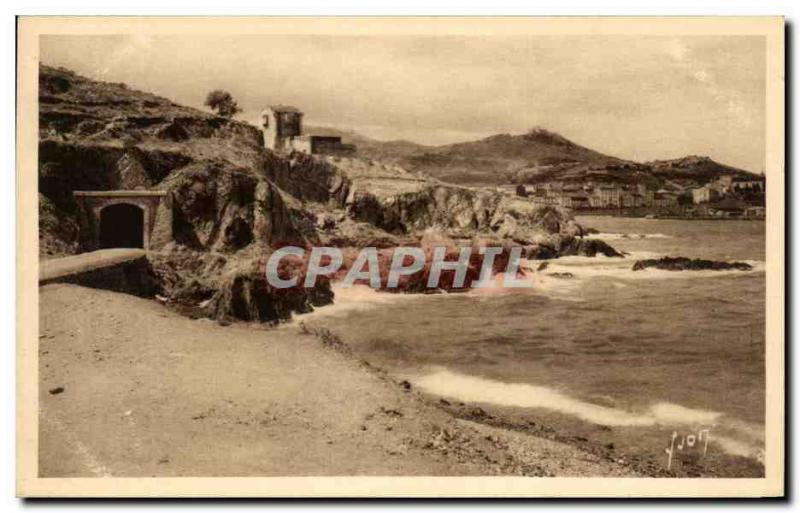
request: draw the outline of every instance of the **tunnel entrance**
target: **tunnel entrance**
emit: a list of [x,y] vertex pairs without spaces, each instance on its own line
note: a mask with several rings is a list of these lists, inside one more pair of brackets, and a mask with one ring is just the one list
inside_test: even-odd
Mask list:
[[144,213],[142,208],[132,204],[120,203],[107,206],[100,211],[100,247],[105,248],[121,247],[126,248],[144,248]]
[[74,196],[81,209],[80,224],[80,247],[85,251],[92,251],[100,248],[121,247],[150,249],[162,247],[172,240],[172,201],[166,190],[106,190],[104,191],[73,191]]

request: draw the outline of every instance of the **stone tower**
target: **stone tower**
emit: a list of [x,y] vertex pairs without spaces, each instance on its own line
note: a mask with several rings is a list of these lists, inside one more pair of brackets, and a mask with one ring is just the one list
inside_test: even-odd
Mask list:
[[302,136],[302,119],[303,113],[295,107],[283,105],[274,105],[269,107],[262,112],[262,120],[265,146],[269,149],[277,152],[281,152],[291,150],[293,146],[292,144],[293,138]]

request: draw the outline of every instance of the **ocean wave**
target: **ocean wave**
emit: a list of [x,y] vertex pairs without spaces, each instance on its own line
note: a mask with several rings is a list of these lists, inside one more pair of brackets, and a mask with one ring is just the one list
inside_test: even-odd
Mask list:
[[659,426],[676,427],[682,426],[710,428],[725,425],[725,436],[713,435],[712,439],[728,454],[749,457],[763,461],[763,434],[759,437],[759,428],[737,420],[724,418],[721,412],[691,408],[669,402],[656,402],[643,412],[632,412],[621,409],[589,403],[569,396],[552,388],[521,383],[509,383],[457,373],[440,367],[430,374],[410,379],[415,386],[431,394],[461,401],[524,408],[543,408],[578,418],[589,423],[606,426],[645,427]]
[[355,312],[359,312],[425,297],[425,295],[419,294],[391,293],[379,291],[365,285],[357,285],[345,287],[340,284],[334,283],[331,288],[334,294],[334,304],[316,308],[314,311],[293,317],[292,323],[328,317],[334,317],[346,315]]
[[415,385],[430,393],[469,402],[484,403],[527,408],[545,408],[577,417],[585,421],[600,425],[613,426],[645,426],[685,424],[714,424],[722,413],[692,409],[669,403],[656,403],[647,412],[637,413],[581,401],[548,387],[519,383],[509,383],[456,373],[446,369],[439,369],[432,373],[414,380]]
[[[672,271],[652,268],[636,271],[632,269],[634,262],[638,260],[659,258],[664,255],[651,252],[642,251],[640,252],[631,252],[628,257],[623,259],[610,257],[564,257],[550,261],[543,274],[569,273],[578,281],[602,277],[625,281],[630,280],[692,279],[703,278],[714,278],[746,275],[765,271],[765,262],[754,260],[742,260],[753,267],[751,271],[731,270]],[[532,261],[524,261],[525,267],[536,270],[540,262]],[[563,283],[568,280],[558,280]]]
[[763,464],[765,460],[765,452],[763,448],[755,447],[748,443],[725,436],[715,435],[712,440],[718,444],[723,450],[725,452],[731,455],[754,459]]
[[[626,281],[644,280],[708,278],[745,275],[765,271],[765,261],[743,260],[754,268],[750,271],[729,270],[721,271],[708,270],[702,271],[669,271],[650,268],[638,271],[631,270],[635,260],[661,258],[661,254],[648,251],[633,251],[625,258],[598,256],[593,257],[581,256],[567,256],[549,260],[535,260],[521,259],[520,267],[526,274],[518,278],[528,282],[530,287],[510,288],[505,286],[505,273],[496,273],[487,287],[471,289],[451,296],[467,296],[487,299],[495,295],[531,291],[558,300],[577,302],[586,301],[579,292],[592,278],[609,278],[614,280],[614,287],[623,288]],[[296,321],[343,315],[425,297],[425,294],[392,293],[376,290],[364,285],[345,287],[336,282],[331,286],[334,293],[334,303],[295,317]],[[545,263],[545,269],[538,270]]]
[[673,238],[673,236],[659,233],[598,233],[585,235],[584,238],[591,239],[614,240],[633,240],[656,239],[666,239]]

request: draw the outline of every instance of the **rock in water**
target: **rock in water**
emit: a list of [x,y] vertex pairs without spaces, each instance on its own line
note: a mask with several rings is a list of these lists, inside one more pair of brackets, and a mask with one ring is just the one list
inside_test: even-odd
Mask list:
[[692,270],[734,270],[747,271],[752,270],[752,266],[744,262],[734,262],[716,261],[701,259],[691,259],[684,257],[664,257],[659,259],[652,259],[640,260],[634,263],[632,270],[638,271],[650,268],[673,271]]
[[565,241],[559,252],[561,256],[584,256],[595,257],[598,253],[608,257],[615,257],[624,258],[624,255],[605,242],[599,239],[570,238]]

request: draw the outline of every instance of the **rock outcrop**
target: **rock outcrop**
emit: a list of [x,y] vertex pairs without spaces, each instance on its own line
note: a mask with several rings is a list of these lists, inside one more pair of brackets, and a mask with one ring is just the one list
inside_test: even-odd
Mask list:
[[357,181],[347,204],[348,213],[354,219],[366,222],[391,233],[404,234],[430,229],[440,230],[455,238],[469,238],[481,233],[491,233],[522,245],[542,243],[559,246],[559,235],[573,238],[575,226],[567,212],[557,207],[538,207],[528,201],[486,189],[473,189],[431,181],[420,185],[416,189],[394,195],[382,194],[378,191],[360,189]]
[[350,191],[351,181],[343,171],[326,160],[299,152],[294,152],[284,159],[272,153],[265,153],[263,168],[265,176],[279,187],[299,200],[330,204],[331,206],[340,207],[344,205]]
[[[40,70],[40,142],[39,146],[40,246],[44,255],[56,255],[80,251],[80,212],[72,192],[76,190],[154,189],[166,191],[173,215],[157,218],[156,223],[170,223],[153,229],[171,233],[172,241],[150,257],[162,289],[160,296],[173,307],[221,320],[232,319],[271,321],[288,318],[292,311],[305,311],[330,299],[329,287],[323,283],[310,290],[276,291],[267,286],[260,263],[272,247],[287,244],[304,245],[317,242],[315,216],[301,202],[273,182],[295,183],[294,192],[305,192],[304,198],[317,201],[337,192],[326,183],[323,194],[315,191],[324,176],[336,174],[328,165],[302,159],[286,160],[264,151],[261,132],[253,126],[174,104],[168,100],[118,84],[97,82],[64,70],[42,66]],[[304,173],[310,176],[305,182],[290,179]]]
[[599,254],[608,257],[613,257],[624,258],[624,255],[600,239],[586,239],[573,237],[567,240],[560,248],[560,255],[565,256],[574,255],[594,257]]
[[[40,243],[43,255],[61,255],[89,249],[79,235],[83,218],[72,192],[128,189],[165,191],[170,216],[156,215],[151,242],[158,240],[152,259],[164,302],[188,312],[225,321],[232,319],[271,322],[331,301],[332,295],[325,279],[312,289],[275,290],[265,281],[262,264],[273,248],[289,244],[304,247],[320,244],[352,249],[370,246],[386,250],[399,245],[422,245],[432,229],[456,246],[467,239],[473,244],[494,243],[507,249],[514,245],[523,246],[525,257],[542,259],[574,254],[620,256],[601,241],[581,240],[583,230],[563,208],[538,207],[526,199],[492,189],[457,186],[409,172],[398,165],[366,159],[338,156],[318,157],[296,152],[282,156],[265,149],[261,132],[254,126],[175,104],[169,100],[117,84],[97,82],[62,69],[40,67],[40,141],[39,145]],[[426,275],[403,284],[401,291],[421,291]],[[476,260],[470,271],[470,280],[478,267]]]
[[671,271],[679,271],[688,270],[692,271],[707,270],[721,271],[724,270],[732,270],[747,271],[752,270],[752,266],[744,262],[734,262],[716,261],[701,259],[691,259],[684,257],[665,257],[658,259],[648,259],[636,261],[632,266],[632,270],[637,271],[644,270],[648,268],[652,268]]
[[[227,212],[221,205],[238,205],[252,197],[257,183],[267,182],[260,165],[264,158],[260,131],[252,126],[178,105],[157,96],[129,89],[123,84],[96,82],[64,70],[42,66],[40,70],[39,113],[39,189],[54,217],[73,225],[79,224],[78,207],[73,197],[74,190],[157,189],[187,196],[187,185],[197,187],[199,174],[211,180],[221,179],[234,197],[227,197],[225,188],[208,183],[216,195],[213,202],[205,205],[200,220],[204,225],[203,231],[213,232],[227,229],[229,224],[223,218],[211,223],[212,210],[224,216]],[[45,250],[77,248],[77,235],[71,232],[53,230],[46,224],[41,226],[40,235]],[[286,236],[286,223],[276,223],[273,238]],[[291,212],[269,212],[268,217],[285,219],[291,217]],[[285,204],[275,200],[267,207],[279,211]],[[208,241],[217,250],[224,244]],[[184,240],[192,239],[185,233],[180,233]],[[236,250],[240,244],[229,239]]]
[[[274,288],[268,283],[264,272],[267,255],[227,255],[177,248],[173,251],[156,253],[149,257],[153,271],[162,286],[161,300],[190,316],[212,318],[224,323],[233,320],[238,320],[273,323],[290,318],[293,313],[304,313],[312,311],[314,307],[329,304],[333,299],[329,281],[323,277],[318,279],[315,287],[307,288],[300,286],[284,289]],[[301,284],[305,273],[303,262],[288,261],[280,271],[283,277],[298,276]]]
[[488,192],[434,183],[422,185],[418,190],[390,196],[376,194],[369,191],[356,191],[348,205],[348,211],[354,219],[367,222],[392,233],[407,233],[432,228],[475,232],[489,229],[494,214],[500,199],[496,194]]
[[315,218],[270,181],[243,168],[232,167],[227,161],[218,160],[189,165],[175,172],[162,182],[161,186],[170,192],[173,199],[173,236],[176,242],[190,248],[232,253],[252,245],[265,249],[280,243],[302,243],[316,240]]

